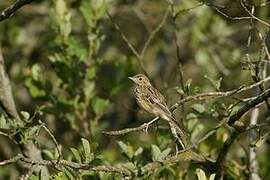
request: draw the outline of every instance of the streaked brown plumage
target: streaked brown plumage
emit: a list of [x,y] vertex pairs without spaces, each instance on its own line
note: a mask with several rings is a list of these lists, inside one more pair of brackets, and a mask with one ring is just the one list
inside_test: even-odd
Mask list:
[[146,76],[142,74],[139,74],[129,78],[134,81],[135,85],[134,91],[136,98],[137,101],[140,107],[146,111],[154,115],[162,118],[168,121],[169,124],[173,135],[178,141],[181,145],[183,149],[184,149],[190,146],[186,132],[184,131],[184,127],[177,122],[174,116],[169,109],[167,105],[164,97],[157,89],[152,86],[149,80]]

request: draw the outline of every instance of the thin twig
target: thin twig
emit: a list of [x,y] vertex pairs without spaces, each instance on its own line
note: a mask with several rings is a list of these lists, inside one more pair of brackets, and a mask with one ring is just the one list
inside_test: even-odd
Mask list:
[[58,163],[58,160],[36,160],[26,157],[21,154],[19,154],[10,159],[6,160],[0,162],[0,166],[1,166],[17,162],[17,161],[21,161],[28,164],[43,166],[64,166],[69,167],[75,169],[84,169],[96,171],[100,171],[117,173],[128,176],[131,176],[131,172],[127,169],[123,167],[117,167],[106,165],[102,165],[96,166],[86,163],[78,163],[70,161],[64,160],[60,160]]
[[19,9],[23,6],[32,2],[33,1],[35,0],[16,0],[14,3],[0,13],[0,22],[12,16],[15,12],[16,11]]
[[51,132],[41,120],[39,120],[39,124],[40,123],[42,128],[46,131],[53,141],[54,145],[55,144],[58,154],[58,161],[57,164],[59,161],[62,157],[62,153],[59,147],[59,145],[56,139],[52,133]]
[[263,20],[262,20],[251,13],[247,8],[243,2],[243,0],[240,0],[240,3],[243,8],[251,17],[252,18],[261,23],[269,27],[270,27],[270,24],[266,22]]
[[216,161],[216,178],[219,179],[223,179],[224,173],[224,169],[226,168],[225,163],[226,158],[230,148],[234,141],[240,133],[239,131],[233,130],[233,131],[230,137],[225,141],[223,146],[219,153],[218,157]]
[[266,100],[270,97],[270,89],[268,89],[262,93],[256,97],[256,98],[249,101],[238,110],[231,116],[229,118],[228,123],[229,125],[233,125],[233,123],[240,119],[242,116],[243,115],[248,111],[257,105]]
[[196,162],[197,163],[208,163],[206,159],[202,156],[198,154],[193,151],[189,150],[184,150],[182,151],[181,151],[177,154],[173,156],[165,158],[163,161],[159,162],[152,162],[147,164],[141,168],[142,175],[145,176],[150,175],[148,174],[153,174],[158,168],[175,164],[179,162],[192,161]]
[[256,83],[250,85],[246,87],[244,87],[242,86],[237,89],[232,90],[223,92],[208,92],[195,95],[191,96],[187,96],[187,97],[179,101],[172,106],[171,109],[174,109],[180,105],[187,102],[197,100],[201,100],[209,98],[215,98],[231,96],[235,94],[237,94],[253,89],[253,88],[258,86],[270,80],[270,76],[269,76],[264,79]]
[[145,55],[145,53],[149,45],[156,35],[158,33],[165,23],[169,12],[169,6],[166,10],[166,11],[161,21],[158,25],[150,34],[146,42],[145,43],[143,48],[140,54],[140,59],[143,60]]
[[24,156],[21,154],[19,154],[11,158],[0,162],[0,166],[6,165],[16,162],[22,158]]
[[199,3],[193,7],[179,10],[179,11],[174,14],[175,19],[176,18],[181,14],[186,13],[184,12],[189,12],[191,10],[195,9],[204,5],[206,5],[202,2],[200,3]]
[[128,128],[120,130],[114,131],[103,131],[102,133],[107,135],[116,136],[122,135],[132,132],[136,131],[145,130],[147,132],[149,126],[159,119],[159,117],[155,117],[155,118],[148,122],[143,124],[138,127],[134,128]]
[[22,122],[19,115],[15,105],[14,99],[12,93],[12,89],[10,81],[5,69],[5,63],[3,55],[0,46],[0,105],[3,109],[10,119],[15,119],[21,126],[22,124]]
[[153,40],[157,33],[158,33],[165,23],[168,15],[169,10],[169,6],[166,10],[164,15],[161,21],[155,29],[151,32],[142,49],[141,53],[139,53],[136,49],[131,43],[122,31],[118,24],[114,21],[110,13],[107,10],[106,12],[109,18],[113,24],[115,29],[118,31],[121,37],[125,42],[128,46],[129,48],[139,61],[141,67],[144,72],[144,73],[148,74],[145,69],[143,61],[145,54],[145,53],[151,42]]
[[232,17],[228,15],[219,9],[218,7],[209,5],[209,7],[212,7],[213,8],[219,13],[223,16],[231,20],[248,20],[252,18],[253,17]]
[[243,3],[242,0],[240,1],[241,5],[244,9],[250,16],[249,18],[249,16],[241,17],[232,17],[228,15],[222,11],[216,6],[214,6],[210,4],[205,4],[208,5],[210,7],[214,8],[216,11],[225,17],[232,20],[248,20],[253,18],[255,20],[269,27],[270,27],[270,24],[258,18],[251,13],[246,7]]
[[119,33],[121,37],[125,42],[128,46],[132,52],[137,58],[138,59],[140,60],[140,56],[136,49],[130,42],[123,32],[122,32],[120,27],[119,26],[114,20],[110,13],[107,11],[106,10],[107,15],[112,23],[113,23],[114,27]]

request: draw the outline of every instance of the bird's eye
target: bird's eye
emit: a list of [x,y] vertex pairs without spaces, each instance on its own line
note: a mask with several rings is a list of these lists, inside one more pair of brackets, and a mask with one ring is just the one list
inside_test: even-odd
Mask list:
[[140,77],[139,80],[140,81],[143,79]]

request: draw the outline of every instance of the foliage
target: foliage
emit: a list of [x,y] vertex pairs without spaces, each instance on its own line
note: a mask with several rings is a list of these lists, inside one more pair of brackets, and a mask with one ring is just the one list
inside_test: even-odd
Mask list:
[[[226,142],[234,132],[233,127],[224,124],[230,116],[239,110],[245,103],[267,89],[267,82],[255,87],[255,91],[245,90],[239,95],[238,91],[267,77],[269,59],[264,41],[269,26],[257,20],[233,18],[231,17],[250,17],[241,4],[227,0],[220,2],[189,0],[184,1],[110,0],[57,0],[33,2],[22,7],[10,18],[0,22],[0,42],[5,60],[5,66],[11,81],[14,98],[24,124],[19,124],[1,109],[0,124],[1,131],[0,150],[1,160],[10,158],[21,152],[21,146],[33,141],[41,151],[44,160],[63,160],[88,167],[81,168],[65,165],[48,168],[50,179],[119,179],[123,178],[152,179],[186,179],[213,180],[219,171],[193,162],[195,155],[185,154],[177,164],[173,159],[176,155],[175,142],[166,122],[159,120],[156,127],[152,123],[146,132],[141,131],[133,132],[115,138],[101,133],[105,131],[135,127],[151,120],[151,116],[137,108],[131,89],[132,84],[127,77],[140,73],[147,73],[153,83],[165,96],[179,121],[183,121],[196,148],[197,156],[207,158],[209,164],[216,161]],[[229,150],[224,168],[226,179],[244,179],[250,176],[247,149],[255,146],[258,152],[258,175],[264,179],[269,178],[269,134],[269,110],[264,103],[260,108],[258,119],[258,127],[253,128],[255,136],[252,143],[248,140],[249,134],[246,130],[236,135],[239,140],[233,143]],[[18,163],[0,167],[0,176],[6,179],[16,179],[30,173],[30,179],[40,179],[41,173],[30,170],[33,165],[26,167]],[[256,4],[255,16],[269,23],[269,4]],[[244,124],[246,129],[252,128],[249,124],[250,115],[245,115],[239,121]],[[179,104],[179,101],[202,93],[209,93],[205,96],[196,98]],[[0,10],[11,5],[7,2],[0,2]],[[146,51],[141,60],[133,51],[142,52]],[[215,132],[201,142],[200,141],[211,130]],[[229,95],[221,94],[229,90],[237,90]],[[245,6],[250,11],[254,5],[250,3]],[[168,9],[168,17],[164,15]],[[146,43],[152,35],[149,44]]]

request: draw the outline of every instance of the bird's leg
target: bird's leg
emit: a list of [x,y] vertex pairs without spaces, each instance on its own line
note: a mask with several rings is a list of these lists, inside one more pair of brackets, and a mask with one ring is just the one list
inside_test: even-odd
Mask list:
[[150,125],[159,119],[159,117],[155,117],[155,118],[145,124],[146,125],[145,130],[146,134],[148,131],[148,129]]

